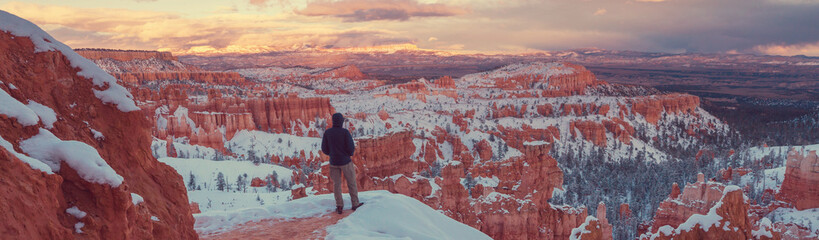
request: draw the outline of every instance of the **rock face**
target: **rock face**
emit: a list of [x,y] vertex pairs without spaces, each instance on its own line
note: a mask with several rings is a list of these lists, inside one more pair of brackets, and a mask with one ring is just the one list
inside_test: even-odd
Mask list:
[[[581,94],[587,87],[605,83],[597,80],[595,76],[583,66],[569,63],[543,63],[537,62],[529,64],[516,64],[508,65],[493,71],[464,76],[461,80],[462,84],[466,84],[475,87],[490,87],[508,90],[531,89],[540,89],[545,90],[544,95],[553,96],[565,96]],[[474,81],[475,79],[488,80],[488,82],[482,81]]]
[[692,216],[682,223],[678,225],[667,225],[659,228],[658,232],[650,236],[644,234],[640,239],[750,239],[754,238],[751,233],[753,225],[748,217],[749,204],[745,199],[743,192],[736,186],[731,187],[726,187],[720,197],[719,201],[714,203],[706,214]]
[[786,167],[785,178],[782,184],[780,192],[777,197],[791,203],[799,210],[819,207],[819,162],[816,151],[810,151],[806,153],[795,151],[788,152]]
[[[335,111],[328,98],[301,98],[294,96],[276,98],[272,97],[262,98],[224,98],[215,95],[206,102],[198,104],[182,100],[177,101],[173,94],[165,95],[170,97],[158,100],[156,105],[143,105],[143,112],[157,122],[162,122],[167,124],[154,126],[154,136],[165,140],[168,136],[181,137],[188,137],[191,144],[206,146],[216,149],[224,149],[224,140],[232,138],[236,132],[243,130],[258,130],[279,133],[288,133],[293,135],[318,137],[318,133],[310,130],[312,124],[320,121],[327,123],[329,118]],[[167,107],[158,110],[158,106]]]
[[674,93],[672,94],[661,95],[639,98],[634,98],[632,102],[632,113],[638,113],[645,117],[648,122],[656,124],[664,111],[669,113],[690,112],[694,111],[700,104],[700,100],[698,97],[691,95]]
[[362,73],[360,69],[354,65],[347,65],[345,66],[339,67],[322,73],[317,75],[318,78],[346,78],[352,80],[362,80],[368,77],[363,73]]
[[178,59],[169,52],[126,50],[98,49],[80,49],[76,52],[88,59],[92,60],[98,65],[118,79],[131,84],[164,80],[171,80],[190,81],[213,84],[224,84],[236,85],[245,83],[246,79],[237,73],[233,72],[216,72],[206,71],[194,66],[184,64],[178,61]]
[[[727,186],[718,182],[706,181],[704,176],[700,174],[696,183],[688,184],[680,194],[676,183],[670,197],[663,201],[660,205],[651,226],[645,233],[641,235],[639,239],[805,239],[815,237],[815,233],[811,233],[812,230],[799,226],[793,222],[773,222],[765,216],[775,210],[782,207],[790,211],[791,205],[797,205],[798,201],[792,202],[779,202],[765,206],[751,204],[740,187],[731,185]],[[782,199],[788,201],[793,199]]]
[[178,61],[178,58],[174,56],[169,52],[152,51],[130,50],[99,49],[76,49],[75,52],[90,60],[110,59],[118,61],[147,60],[152,58],[160,60],[171,61]]
[[[697,182],[686,185],[681,193],[677,190],[673,190],[669,198],[661,202],[653,220],[652,229],[656,230],[665,225],[676,226],[686,221],[691,215],[698,214],[706,214],[710,208],[716,204],[722,197],[724,186],[723,184],[716,182],[705,181],[704,176],[700,174]],[[676,184],[674,189],[679,189]]]
[[[5,219],[0,229],[5,238],[26,239],[196,239],[191,212],[182,178],[170,167],[157,161],[150,153],[150,124],[139,111],[123,112],[114,105],[102,102],[97,94],[104,88],[95,86],[86,75],[78,74],[79,68],[89,67],[80,63],[77,55],[68,56],[63,54],[76,54],[32,24],[0,10],[1,21],[13,21],[12,26],[23,27],[34,33],[34,39],[0,30],[0,78],[4,84],[0,84],[0,89],[22,103],[33,101],[53,110],[56,120],[52,126],[44,121],[33,125],[21,125],[19,120],[0,113],[0,136],[11,144],[6,148],[0,148],[0,170],[4,176],[0,182],[0,218]],[[95,150],[124,181],[118,186],[87,181],[86,169],[75,169],[63,160],[55,173],[50,174],[34,169],[22,161],[25,156],[13,152],[22,152],[20,144],[38,133],[40,128],[47,128],[59,139],[76,141],[73,145],[86,145]],[[59,51],[35,48],[49,42],[65,48]],[[145,200],[135,205],[132,200],[136,198],[136,193]],[[67,211],[75,207],[86,214]],[[104,138],[95,138],[94,131],[98,131]],[[61,151],[57,149],[38,149],[42,151]],[[153,215],[160,221],[151,221]]]

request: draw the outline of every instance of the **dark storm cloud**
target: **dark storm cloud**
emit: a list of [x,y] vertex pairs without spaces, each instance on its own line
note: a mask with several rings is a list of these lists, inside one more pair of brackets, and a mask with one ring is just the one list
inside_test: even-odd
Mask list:
[[[588,42],[589,46],[572,46],[575,42],[557,43],[547,40],[541,42],[523,40],[526,47],[549,50],[584,47],[594,47],[662,51],[720,52],[734,50],[747,51],[757,46],[769,44],[791,45],[819,42],[819,1],[791,0],[684,0],[657,2],[627,2],[596,0],[587,1],[579,5],[575,1],[561,0],[532,2],[505,9],[486,9],[479,13],[492,18],[510,20],[518,24],[506,26],[503,31],[528,31],[547,28],[551,31],[569,31],[591,33],[596,33],[603,38]],[[616,36],[632,39],[637,42],[607,41],[606,36]],[[593,14],[605,8],[605,14],[598,16]]]

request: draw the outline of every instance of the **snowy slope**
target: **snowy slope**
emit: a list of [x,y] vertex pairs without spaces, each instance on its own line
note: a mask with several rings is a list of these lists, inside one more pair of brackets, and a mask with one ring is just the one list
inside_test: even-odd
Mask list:
[[216,179],[219,172],[223,173],[226,181],[231,184],[235,182],[239,175],[247,174],[248,181],[256,177],[263,179],[275,172],[278,176],[279,183],[291,181],[293,171],[287,168],[270,164],[262,164],[256,165],[251,162],[243,161],[215,161],[203,159],[164,158],[159,158],[158,160],[173,167],[183,178],[187,186],[189,182],[191,173],[195,176],[197,184],[204,190],[211,190],[216,188]]
[[[369,191],[360,193],[361,201],[367,203],[363,207],[326,229],[328,234],[327,239],[490,239],[488,236],[475,229],[451,219],[417,200],[403,195],[390,193],[386,191]],[[335,206],[332,194],[311,196],[281,204],[257,208],[250,208],[231,211],[213,211],[195,215],[196,220],[195,229],[201,234],[206,234],[225,231],[239,224],[266,219],[284,219],[316,217],[331,213]],[[346,205],[350,206],[349,199],[345,199]]]

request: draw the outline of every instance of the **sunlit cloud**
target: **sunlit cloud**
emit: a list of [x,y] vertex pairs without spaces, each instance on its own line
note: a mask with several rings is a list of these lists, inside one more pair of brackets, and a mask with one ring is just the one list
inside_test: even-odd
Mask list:
[[2,6],[3,9],[43,26],[59,39],[76,48],[81,47],[133,48],[144,49],[161,49],[183,54],[192,53],[261,52],[302,48],[364,47],[393,44],[412,43],[413,39],[397,36],[389,31],[370,29],[353,29],[337,28],[333,25],[296,23],[284,21],[279,17],[262,15],[219,14],[201,18],[186,18],[175,14],[156,12],[119,9],[91,9],[60,6],[49,6],[26,3],[9,3]]
[[758,46],[753,49],[760,53],[770,55],[778,55],[791,56],[798,55],[815,56],[819,56],[819,41],[812,43],[792,44],[788,45],[784,44],[770,44]]
[[344,21],[351,22],[373,21],[380,20],[392,20],[405,21],[411,18],[436,17],[452,16],[464,14],[468,12],[466,9],[440,4],[423,4],[413,0],[348,0],[334,1],[320,0],[308,3],[306,7],[302,9],[296,10],[296,13],[307,16],[329,16],[339,18]]
[[343,0],[243,0],[226,3],[220,0],[203,0],[187,9],[183,3],[171,1],[141,2],[127,1],[102,5],[88,0],[77,0],[66,6],[0,1],[0,8],[27,19],[41,26],[57,38],[73,47],[98,47],[128,49],[162,49],[184,54],[276,51],[310,48],[330,48],[334,49],[374,47],[389,48],[396,46],[411,49],[413,45],[421,49],[490,52],[546,51],[593,47],[618,50],[678,52],[726,52],[733,50],[739,53],[796,54],[816,55],[809,43],[819,42],[819,32],[814,24],[819,21],[819,0],[730,0],[708,1],[672,0],[651,2],[596,0]]

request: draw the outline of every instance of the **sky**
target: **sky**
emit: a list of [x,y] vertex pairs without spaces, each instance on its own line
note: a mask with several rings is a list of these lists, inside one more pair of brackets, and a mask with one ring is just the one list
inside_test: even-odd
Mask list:
[[177,54],[208,54],[260,52],[309,48],[338,49],[380,47],[385,48],[415,48],[456,52],[519,53],[589,48],[659,52],[751,53],[755,54],[819,56],[819,0],[303,0],[186,0],[43,0],[15,1],[0,0],[0,9],[32,21],[56,38],[74,48],[109,48],[171,51]]

